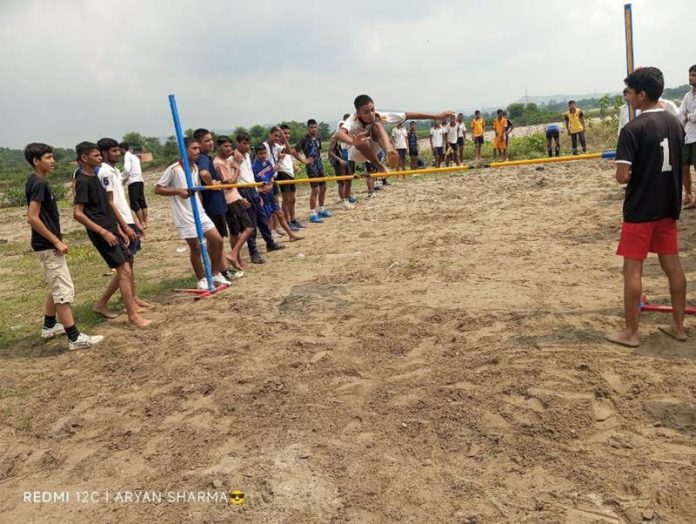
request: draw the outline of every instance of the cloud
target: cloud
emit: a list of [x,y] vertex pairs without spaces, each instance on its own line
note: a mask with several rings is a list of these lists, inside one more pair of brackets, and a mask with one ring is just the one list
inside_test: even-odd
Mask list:
[[[361,0],[318,3],[305,0],[281,3],[263,0],[253,3],[212,0],[195,2],[153,0],[148,2],[62,1],[4,1],[0,7],[0,44],[4,51],[0,72],[0,118],[12,124],[0,127],[0,144],[18,147],[33,139],[64,146],[105,135],[120,136],[131,129],[159,137],[173,132],[166,95],[176,93],[185,127],[223,128],[312,117],[332,121],[351,108],[353,98],[362,91],[371,94],[381,107],[410,110],[471,109],[477,106],[504,105],[521,97],[527,89],[530,94],[578,93],[618,91],[625,73],[622,15],[624,3],[612,0],[590,0],[580,3],[499,0],[495,3],[446,0],[429,3],[411,0],[383,2]],[[696,6],[671,0],[659,4],[641,0],[635,2],[636,63],[656,65],[664,70],[668,85],[684,84],[688,66],[681,51],[692,48],[692,36],[682,21],[696,18]]]

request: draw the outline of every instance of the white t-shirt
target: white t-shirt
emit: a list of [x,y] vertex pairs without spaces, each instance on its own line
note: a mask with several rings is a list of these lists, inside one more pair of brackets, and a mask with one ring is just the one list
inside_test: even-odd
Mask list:
[[291,154],[287,153],[283,155],[282,154],[286,148],[284,145],[278,145],[274,146],[278,160],[277,167],[278,165],[278,171],[285,173],[294,179],[294,167],[293,158]]
[[[338,141],[341,148],[345,150],[349,150],[351,147],[351,145],[347,143]],[[338,122],[337,129],[340,129],[345,124],[345,120],[341,120]]]
[[[356,113],[353,113],[348,119],[342,122],[341,128],[345,128],[352,137],[361,132],[365,131],[366,127],[358,118]],[[406,113],[386,113],[377,111],[376,114],[380,119],[382,123],[396,125],[405,121],[406,117]],[[356,148],[351,146],[349,150],[349,159],[358,162],[363,162],[367,160]],[[377,142],[370,140],[370,147],[376,155],[381,150]]]
[[[619,124],[618,133],[620,134],[621,129],[627,124],[629,123],[630,119],[630,113],[628,104],[624,104],[620,109],[619,114]],[[635,117],[639,116],[641,112],[640,110],[635,110]]]
[[696,96],[693,91],[686,93],[679,109],[680,121],[684,122],[686,135],[685,140],[686,145],[696,142]]
[[443,139],[444,137],[441,126],[440,128],[431,127],[430,131],[430,135],[432,140],[432,147],[443,147]]
[[123,173],[128,185],[135,182],[143,182],[144,180],[142,176],[141,165],[140,161],[137,156],[127,150],[124,157],[124,168]]
[[458,127],[457,125],[453,126],[449,124],[448,124],[446,128],[447,130],[447,139],[449,143],[453,144],[457,142],[458,132]]
[[112,193],[115,206],[119,213],[127,224],[134,224],[132,212],[127,202],[123,185],[123,178],[119,169],[105,162],[100,167],[98,173],[98,177],[107,192]]
[[240,172],[239,183],[254,183],[256,182],[253,171],[249,153],[246,153],[242,162],[240,166]]
[[[358,118],[356,113],[353,113],[348,119],[340,123],[339,122],[340,127],[347,129],[348,133],[353,136],[365,130],[365,125]],[[388,124],[397,125],[404,122],[406,119],[405,113],[386,113],[377,111],[376,114],[384,124]]]
[[463,122],[458,122],[457,125],[457,137],[462,139],[465,135],[466,129],[466,124]]
[[396,149],[407,149],[407,135],[408,133],[406,129],[402,127],[402,128],[395,127],[392,131],[392,137],[394,138],[395,144]]
[[[197,198],[198,208],[202,221],[208,221],[209,219],[203,208],[200,196],[200,192],[196,191],[194,196],[185,199],[178,196],[169,196],[172,215],[175,225],[178,229],[195,227],[195,222],[191,206],[191,198]],[[157,184],[164,187],[183,189],[187,188],[186,176],[184,170],[178,161],[165,169]],[[191,169],[191,173],[193,185],[200,185],[200,181],[198,173],[198,169],[195,164]]]

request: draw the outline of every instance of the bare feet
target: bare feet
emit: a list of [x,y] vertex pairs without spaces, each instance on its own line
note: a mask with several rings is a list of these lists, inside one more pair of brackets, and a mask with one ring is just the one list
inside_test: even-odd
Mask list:
[[670,328],[664,327],[659,327],[659,330],[670,337],[676,340],[681,342],[685,342],[688,338],[683,327],[681,329],[677,329],[673,326],[668,327]]
[[107,306],[103,305],[95,304],[92,310],[101,316],[106,319],[114,319],[119,316],[120,312],[116,312],[109,310]]
[[136,304],[142,308],[148,309],[154,307],[149,303],[145,301],[138,297],[134,297],[134,300]]
[[137,314],[136,314],[128,318],[128,323],[133,326],[138,327],[145,327],[151,324],[153,322],[150,320],[148,320],[144,318]]
[[305,237],[298,236],[296,235],[292,235],[290,236],[289,237],[289,241],[292,242],[300,240],[301,240]]
[[627,334],[625,331],[622,331],[611,335],[608,335],[605,337],[607,341],[620,345],[627,347],[635,348],[639,347],[639,338],[637,334],[632,336]]

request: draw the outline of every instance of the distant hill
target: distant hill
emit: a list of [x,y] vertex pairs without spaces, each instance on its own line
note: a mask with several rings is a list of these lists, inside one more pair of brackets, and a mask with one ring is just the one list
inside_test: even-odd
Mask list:
[[[554,105],[561,102],[565,103],[569,100],[598,100],[605,94],[612,96],[621,95],[621,92],[607,93],[601,92],[596,92],[592,94],[567,94],[545,95],[530,95],[521,97],[514,103],[533,103],[540,106],[547,105]],[[672,100],[681,100],[686,93],[691,89],[687,83],[681,86],[670,88],[666,88],[663,97]]]

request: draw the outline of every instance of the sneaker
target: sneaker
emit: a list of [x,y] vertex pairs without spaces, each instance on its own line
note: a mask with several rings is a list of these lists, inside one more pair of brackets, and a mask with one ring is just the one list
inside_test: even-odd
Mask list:
[[382,185],[384,186],[391,185],[391,183],[385,178],[383,179],[382,180]]
[[358,201],[357,197],[351,196],[348,199],[351,204],[356,204]]
[[289,225],[289,229],[294,232],[296,232],[300,231],[301,228],[291,223]]
[[60,335],[65,333],[64,327],[61,323],[57,323],[51,328],[42,327],[41,332],[41,337],[46,339],[56,337],[54,336]]
[[213,276],[213,280],[214,284],[219,285],[230,286],[231,282],[221,274],[218,274]]
[[280,228],[277,228],[275,231],[276,234],[280,236],[284,236],[286,235],[285,231]]
[[266,262],[265,261],[258,253],[253,255],[252,255],[250,259],[252,264],[263,264]]
[[198,283],[197,285],[197,289],[203,291],[208,291],[208,283],[206,278],[202,278]]
[[[375,193],[369,193],[368,196],[368,198],[373,198],[375,197]],[[377,189],[376,187],[375,189]]]
[[309,221],[312,223],[323,223],[323,221],[319,215],[320,214],[314,214],[310,216]]
[[89,348],[99,343],[103,340],[103,336],[99,335],[90,336],[82,332],[75,341],[69,341],[68,348],[70,351]]
[[319,211],[318,215],[322,218],[329,218],[333,216],[333,212],[332,214],[328,209],[323,209],[325,210]]
[[291,220],[291,225],[292,225],[300,229],[303,228],[305,228],[306,227],[297,220],[293,220],[292,222]]
[[376,191],[380,191],[382,188],[376,184],[375,185],[374,190]]
[[267,247],[267,252],[270,252],[285,249],[285,246],[279,244],[275,244],[275,243],[268,246]]
[[348,201],[343,201],[343,207],[346,209],[353,209],[354,207],[355,206]]

